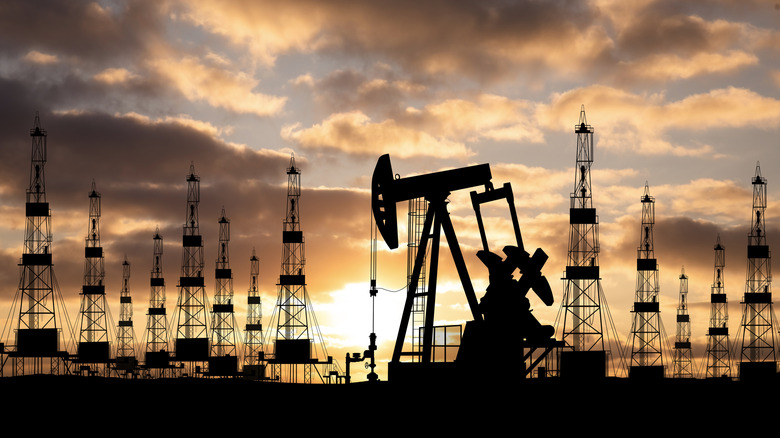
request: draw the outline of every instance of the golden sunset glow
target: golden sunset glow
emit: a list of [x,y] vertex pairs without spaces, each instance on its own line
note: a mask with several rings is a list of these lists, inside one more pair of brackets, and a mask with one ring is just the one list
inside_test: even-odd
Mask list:
[[[706,2],[664,0],[510,1],[397,0],[392,2],[333,0],[4,1],[0,4],[0,268],[3,321],[18,287],[26,190],[30,176],[30,130],[37,110],[48,137],[46,188],[52,216],[54,270],[72,320],[78,313],[88,221],[88,195],[93,179],[102,198],[107,298],[114,317],[118,314],[123,259],[130,260],[137,344],[143,339],[155,227],[164,237],[164,272],[169,306],[176,304],[187,193],[186,176],[192,163],[201,179],[200,227],[205,249],[206,294],[212,297],[221,208],[231,220],[231,259],[237,312],[246,312],[250,254],[256,249],[264,316],[271,316],[278,294],[287,175],[291,155],[301,170],[300,222],[305,238],[307,288],[330,354],[341,362],[346,354],[366,351],[373,325],[378,335],[378,373],[385,379],[402,311],[406,283],[407,205],[398,203],[400,247],[392,251],[379,241],[377,298],[369,298],[371,177],[379,155],[390,154],[398,178],[489,163],[495,188],[511,182],[526,249],[541,248],[550,256],[543,269],[556,298],[552,307],[531,296],[535,317],[553,325],[560,306],[567,253],[570,197],[576,180],[574,131],[582,105],[594,130],[593,201],[599,217],[602,285],[623,342],[630,332],[642,195],[646,182],[656,200],[655,246],[660,269],[660,303],[666,335],[673,343],[681,266],[689,277],[693,351],[697,361],[705,354],[715,239],[719,234],[726,249],[726,283],[733,333],[737,332],[744,288],[753,176],[758,162],[768,182],[767,233],[770,248],[780,240],[780,10],[774,2],[730,0]],[[476,256],[481,244],[468,189],[450,194],[448,207],[478,298],[487,287],[487,270]],[[437,324],[461,324],[469,317],[460,282],[446,247],[442,249]],[[483,210],[489,237],[498,249],[513,242],[507,211],[498,206]],[[365,380],[365,369],[352,365],[356,380]],[[246,314],[236,314],[239,328],[244,327]]]

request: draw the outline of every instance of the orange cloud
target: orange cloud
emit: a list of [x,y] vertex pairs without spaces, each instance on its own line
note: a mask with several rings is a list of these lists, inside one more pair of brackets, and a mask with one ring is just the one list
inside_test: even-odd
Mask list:
[[32,50],[25,55],[24,60],[37,64],[54,64],[59,62],[59,58],[55,55],[48,54],[44,53],[34,50]]
[[257,80],[247,73],[229,71],[219,67],[206,65],[194,57],[188,56],[180,59],[160,57],[150,62],[151,68],[190,101],[204,101],[213,106],[226,109],[238,113],[249,113],[261,116],[269,116],[279,113],[283,108],[286,101],[284,97],[271,96],[253,91],[258,84]]
[[473,153],[461,143],[442,138],[435,137],[425,132],[403,126],[391,119],[376,123],[360,111],[355,112],[333,114],[321,123],[306,129],[301,129],[299,124],[288,125],[282,128],[281,134],[284,139],[295,142],[306,148],[316,148],[335,149],[351,153],[366,155],[374,155],[379,152],[388,153],[403,158],[428,155],[444,158],[465,158]]
[[93,76],[93,79],[100,82],[113,85],[113,84],[124,83],[138,76],[128,70],[124,68],[108,68]]
[[421,111],[413,111],[407,110],[408,115],[423,121],[437,134],[451,138],[464,138],[471,142],[475,142],[481,138],[506,141],[527,141],[535,143],[544,143],[544,135],[532,120],[532,105],[529,101],[514,100],[501,96],[486,94],[481,94],[473,101],[462,99],[449,99],[442,102],[426,105]]
[[636,94],[603,85],[594,85],[553,95],[549,104],[539,105],[537,115],[540,124],[556,131],[570,125],[571,114],[576,112],[580,105],[584,103],[590,120],[599,120],[596,127],[599,137],[599,147],[616,150],[628,150],[647,155],[701,156],[710,155],[716,158],[722,155],[706,144],[678,145],[667,139],[667,132],[678,129],[696,131],[748,127],[776,127],[780,122],[780,100],[763,96],[753,91],[742,88],[730,87],[692,95],[680,100],[669,102],[663,94]]
[[206,0],[185,3],[177,18],[203,28],[215,34],[223,36],[233,43],[248,47],[255,59],[267,66],[273,65],[280,54],[291,50],[308,51],[316,41],[317,35],[329,18],[323,13],[327,6],[318,2],[310,3],[293,3],[272,1],[268,2],[217,2]]
[[742,51],[732,50],[723,54],[719,53],[698,53],[691,57],[682,57],[678,55],[665,53],[648,56],[636,61],[619,63],[624,69],[623,73],[635,79],[644,79],[665,81],[669,80],[686,79],[707,74],[732,72],[748,66],[753,66],[759,64],[759,59],[756,55]]

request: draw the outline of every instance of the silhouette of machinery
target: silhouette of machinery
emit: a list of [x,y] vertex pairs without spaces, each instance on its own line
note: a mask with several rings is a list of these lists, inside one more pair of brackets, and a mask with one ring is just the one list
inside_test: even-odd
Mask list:
[[[398,247],[396,203],[422,197],[429,203],[409,286],[401,321],[389,369],[389,379],[405,380],[435,375],[445,377],[450,369],[456,373],[485,371],[490,358],[509,361],[525,375],[529,374],[558,343],[553,339],[554,327],[540,324],[532,314],[527,294],[530,289],[548,306],[553,304],[553,296],[547,279],[540,272],[548,257],[540,248],[531,255],[524,249],[510,183],[494,190],[489,164],[484,164],[404,178],[394,177],[389,156],[383,154],[378,160],[372,179],[372,210],[378,231],[391,250]],[[443,230],[473,318],[467,322],[454,364],[434,363],[432,357],[434,312],[440,240]],[[483,248],[476,255],[488,269],[489,285],[483,298],[478,302],[447,208],[447,198],[452,191],[484,186],[484,192],[471,191],[471,198],[481,236]],[[517,244],[503,247],[504,257],[490,251],[481,214],[481,205],[501,199],[507,200]],[[420,296],[426,300],[426,312],[420,348],[415,351],[404,351],[404,339],[407,331],[414,302]],[[430,240],[428,287],[424,292],[418,291],[420,276],[423,267]],[[539,347],[543,352],[527,367],[526,362]],[[512,276],[517,270],[521,275],[517,280]],[[410,355],[413,361],[401,362]]]

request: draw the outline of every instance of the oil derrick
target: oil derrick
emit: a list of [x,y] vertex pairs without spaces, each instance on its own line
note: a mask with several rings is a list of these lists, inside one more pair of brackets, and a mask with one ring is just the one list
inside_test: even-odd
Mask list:
[[179,283],[179,294],[177,306],[177,336],[175,342],[175,360],[181,362],[188,362],[196,368],[187,370],[191,374],[201,369],[195,363],[207,361],[209,356],[208,336],[206,321],[206,309],[203,270],[203,249],[202,240],[199,230],[199,221],[198,210],[200,195],[200,178],[194,172],[194,165],[190,165],[190,173],[186,178],[188,186],[186,220],[183,226],[182,251],[182,265]]
[[262,365],[264,359],[263,352],[262,309],[262,301],[258,287],[259,267],[259,260],[256,255],[254,248],[250,260],[250,285],[248,290],[247,305],[247,319],[245,329],[244,354],[244,362],[243,371],[244,375],[249,377],[260,378],[264,377],[264,372]]
[[100,239],[101,196],[97,191],[93,180],[91,190],[89,194],[89,221],[85,249],[85,263],[80,316],[81,321],[78,348],[78,361],[81,365],[81,371],[92,373],[106,371],[110,356],[110,347],[108,327],[106,312],[107,306],[106,301],[104,279],[105,274],[104,265],[104,258]]
[[724,377],[731,378],[731,362],[728,323],[728,307],[727,296],[724,289],[725,281],[725,249],[721,244],[719,234],[715,246],[714,277],[711,292],[711,304],[710,321],[708,333],[706,377],[711,378]]
[[770,253],[766,238],[766,227],[765,212],[767,204],[767,180],[761,176],[759,165],[752,180],[753,190],[753,201],[751,229],[748,239],[747,254],[748,259],[745,292],[742,303],[743,309],[741,328],[740,379],[748,379],[760,376],[774,376],[776,370],[775,335],[771,291]]
[[19,305],[19,316],[16,330],[15,349],[8,354],[14,361],[14,373],[18,375],[31,374],[60,373],[64,357],[67,353],[60,351],[59,334],[60,328],[57,323],[55,308],[61,297],[55,286],[52,262],[50,210],[46,197],[45,166],[47,159],[47,132],[42,129],[39,116],[36,111],[33,128],[29,131],[32,138],[32,152],[29,185],[26,191],[26,221],[23,253],[20,263],[20,282],[14,301],[14,306]]
[[[275,339],[273,357],[267,361],[272,366],[273,378],[289,382],[298,382],[301,377],[304,383],[311,383],[313,367],[317,372],[315,365],[332,365],[332,358],[328,356],[311,309],[306,289],[305,270],[304,239],[300,223],[300,169],[296,167],[292,156],[287,170],[288,182],[286,215],[283,228],[283,252],[278,287],[278,298],[271,325],[273,328],[275,318],[276,325],[274,335]],[[321,352],[312,348],[315,344],[312,334],[318,335]],[[315,334],[310,329],[310,325],[317,330]]]
[[682,268],[680,279],[679,301],[677,311],[676,323],[677,321],[676,338],[674,347],[673,370],[673,377],[678,378],[693,378],[692,354],[690,338],[691,333],[691,329],[687,298],[688,294],[688,278],[684,272],[684,268]]
[[236,346],[235,321],[235,316],[233,308],[233,280],[229,257],[230,223],[226,216],[223,207],[219,221],[219,237],[218,256],[216,260],[215,277],[215,296],[212,311],[212,327],[211,348],[209,360],[209,376],[231,376],[237,373],[238,366]]
[[570,196],[570,229],[569,234],[568,261],[564,277],[564,296],[561,305],[564,312],[563,319],[562,339],[570,349],[561,353],[561,376],[566,377],[574,375],[581,377],[605,377],[607,372],[607,350],[604,338],[605,321],[608,311],[600,280],[599,265],[599,241],[598,218],[592,200],[591,169],[594,156],[593,127],[587,123],[584,107],[582,105],[578,124],[574,127],[577,139],[576,164],[574,190]]
[[136,368],[135,345],[135,340],[132,317],[133,313],[132,298],[129,291],[130,265],[126,257],[122,265],[123,274],[122,281],[122,286],[120,294],[120,315],[117,334],[117,343],[116,366],[117,370],[127,373],[133,373]]
[[653,231],[655,220],[655,199],[649,195],[649,188],[646,183],[644,194],[641,199],[642,209],[642,221],[640,241],[640,245],[637,251],[637,280],[631,334],[631,360],[629,372],[629,377],[644,378],[661,378],[664,374],[662,351],[662,340],[660,334],[662,330],[658,297],[659,288],[658,279],[658,265],[654,254]]
[[167,314],[165,306],[166,297],[165,292],[165,284],[162,265],[163,245],[163,238],[160,234],[158,226],[153,237],[153,260],[150,278],[150,298],[147,316],[147,324],[145,338],[145,366],[148,371],[153,372],[161,377],[165,375],[170,363],[169,343],[167,327]]

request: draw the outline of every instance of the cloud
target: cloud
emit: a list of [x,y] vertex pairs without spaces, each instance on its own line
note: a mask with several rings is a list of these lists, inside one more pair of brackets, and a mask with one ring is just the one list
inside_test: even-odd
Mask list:
[[238,113],[249,113],[261,116],[269,116],[281,112],[286,101],[285,97],[271,96],[253,91],[258,84],[257,80],[244,72],[232,72],[218,67],[206,65],[194,57],[188,56],[180,59],[160,58],[150,61],[151,68],[185,97],[191,101],[205,101],[214,107],[223,108]]
[[34,50],[27,53],[24,58],[27,61],[37,64],[54,64],[60,61],[57,56],[43,53]]
[[339,150],[347,153],[370,156],[376,155],[377,152],[388,153],[404,158],[416,156],[435,156],[443,158],[465,158],[473,153],[462,144],[443,138],[437,138],[425,132],[405,127],[394,120],[390,119],[375,123],[366,115],[361,112],[354,112],[333,114],[321,123],[302,130],[299,124],[287,125],[282,128],[281,134],[284,139],[294,142],[307,149],[324,149]]
[[345,112],[360,110],[368,114],[388,117],[402,111],[405,102],[411,99],[425,98],[426,89],[424,85],[399,77],[392,70],[388,70],[385,65],[375,65],[366,73],[352,69],[341,69],[333,71],[321,79],[315,80],[311,74],[301,75],[293,80],[296,85],[306,84],[313,89],[315,102],[322,106],[326,111],[337,112]]
[[[409,74],[441,78],[463,76],[485,83],[516,78],[519,72],[534,77],[569,81],[578,76],[583,81],[604,74],[624,84],[650,80],[673,81],[714,74],[730,73],[757,65],[757,51],[772,46],[779,36],[775,30],[732,20],[723,11],[736,12],[733,7],[724,6],[714,12],[694,4],[663,1],[632,2],[629,6],[610,1],[579,2],[575,5],[565,1],[475,2],[461,1],[429,1],[422,4],[406,0],[394,2],[392,6],[374,2],[357,3],[345,1],[288,3],[274,0],[224,4],[207,1],[179,3],[179,18],[210,33],[221,36],[237,46],[248,48],[258,62],[272,67],[280,56],[296,53],[338,53],[357,58],[378,59],[401,67]],[[744,7],[742,14],[760,13],[760,3]]]
[[570,72],[600,56],[610,45],[609,38],[592,24],[595,13],[586,6],[573,7],[569,2],[541,2],[529,1],[512,3],[494,2],[478,3],[459,1],[433,1],[422,4],[405,0],[389,6],[380,3],[328,2],[299,2],[293,3],[273,1],[219,4],[208,1],[180,4],[180,17],[212,33],[223,36],[234,44],[247,47],[261,63],[272,65],[280,55],[292,52],[341,52],[356,56],[380,54],[393,60],[409,70],[427,74],[456,73],[479,78],[492,78],[514,74],[515,69],[537,70],[541,67]]
[[599,147],[618,151],[627,149],[640,154],[649,155],[702,156],[709,155],[717,158],[720,154],[707,144],[675,144],[667,138],[669,132],[675,130],[701,131],[728,128],[776,128],[780,123],[780,100],[764,96],[745,88],[728,87],[691,95],[676,101],[670,101],[662,94],[634,94],[624,90],[601,85],[587,86],[552,95],[549,104],[539,105],[537,116],[541,125],[554,130],[571,124],[566,122],[581,104],[585,105],[589,120],[595,121],[600,135]]
[[96,2],[62,2],[54,0],[45,0],[33,4],[20,0],[11,0],[0,3],[0,52],[11,53],[32,49],[39,52],[61,57],[76,58],[87,64],[97,60],[125,58],[129,55],[144,52],[148,43],[160,37],[162,30],[162,6],[154,2],[129,2],[116,9],[105,7]]
[[[540,143],[544,143],[544,135],[532,119],[533,107],[530,102],[510,99],[495,95],[479,94],[474,100],[458,99],[448,99],[427,105],[420,109],[409,107],[391,117],[375,123],[365,112],[359,110],[332,114],[320,124],[304,129],[298,124],[285,125],[282,130],[282,137],[306,148],[328,148],[359,155],[374,154],[378,151],[395,155],[404,158],[415,156],[434,156],[442,158],[466,158],[474,153],[465,144],[475,144],[483,140]],[[375,86],[384,88],[387,84],[378,80]]]
[[426,105],[422,110],[407,110],[408,119],[428,127],[427,130],[448,138],[463,139],[472,143],[484,139],[502,141],[544,143],[544,135],[532,118],[534,107],[529,101],[514,100],[501,96],[480,93],[474,100],[452,99]]
[[634,80],[643,80],[641,79],[664,81],[680,79],[687,79],[707,74],[732,72],[748,66],[754,66],[759,63],[759,59],[756,55],[740,51],[731,50],[724,54],[718,53],[698,53],[690,57],[684,57],[674,54],[661,54],[648,56],[634,62],[620,62],[623,69],[623,74],[629,76]]
[[124,83],[128,81],[137,77],[137,76],[128,70],[124,68],[108,68],[93,76],[96,81],[105,83],[111,85],[115,84]]

